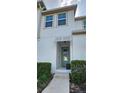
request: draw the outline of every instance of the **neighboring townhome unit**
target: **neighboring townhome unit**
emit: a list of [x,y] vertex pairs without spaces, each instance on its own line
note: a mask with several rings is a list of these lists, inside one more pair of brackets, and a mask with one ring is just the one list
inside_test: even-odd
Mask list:
[[75,16],[77,5],[69,5],[71,6],[67,6],[53,9],[47,10],[42,12],[41,23],[40,35],[40,39],[38,41],[38,55],[37,53],[38,58],[38,62],[51,62],[52,64],[52,72],[55,72],[59,70],[63,70],[66,71],[66,64],[71,62],[71,60],[86,60],[86,22],[86,16],[76,17]]
[[42,11],[46,10],[45,4],[44,4],[42,0],[37,0],[37,39],[41,38],[40,37],[40,30],[41,24],[41,20],[40,20],[42,15],[41,14]]

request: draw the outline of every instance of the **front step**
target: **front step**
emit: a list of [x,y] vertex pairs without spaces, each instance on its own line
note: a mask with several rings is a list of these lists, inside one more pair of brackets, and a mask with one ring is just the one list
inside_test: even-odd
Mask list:
[[63,79],[68,79],[69,78],[69,74],[67,73],[56,73],[54,76],[54,78]]
[[64,74],[68,73],[67,74],[71,73],[71,70],[66,70],[58,69],[58,71],[57,69],[55,73],[64,73],[62,74],[66,73]]

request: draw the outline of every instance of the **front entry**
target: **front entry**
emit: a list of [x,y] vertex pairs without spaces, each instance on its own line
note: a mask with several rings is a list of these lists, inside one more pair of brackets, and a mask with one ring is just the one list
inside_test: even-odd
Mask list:
[[70,62],[70,52],[69,47],[61,47],[61,63],[62,67],[66,67],[66,64]]
[[69,63],[70,63],[70,41],[59,41],[61,42],[57,42],[57,58],[56,65],[57,69],[65,69],[66,68],[66,64]]

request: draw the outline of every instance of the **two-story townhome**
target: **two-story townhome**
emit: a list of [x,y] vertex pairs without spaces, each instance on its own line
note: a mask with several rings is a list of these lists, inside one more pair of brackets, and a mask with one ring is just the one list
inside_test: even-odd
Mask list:
[[75,17],[75,16],[77,5],[69,5],[71,6],[67,6],[53,9],[47,10],[42,12],[41,23],[40,33],[40,37],[38,40],[38,51],[37,49],[38,62],[51,62],[52,64],[52,72],[55,72],[59,70],[67,71],[65,68],[67,63],[70,63],[72,59],[73,60],[86,60],[86,22],[86,16]]

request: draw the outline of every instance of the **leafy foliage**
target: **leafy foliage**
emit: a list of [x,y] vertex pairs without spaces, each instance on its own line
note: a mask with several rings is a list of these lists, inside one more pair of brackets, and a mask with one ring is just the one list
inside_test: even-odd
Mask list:
[[82,60],[73,60],[71,63],[71,81],[76,84],[81,84],[86,81],[86,61]]
[[39,93],[44,89],[50,80],[52,76],[51,73],[51,63],[37,63],[37,87],[38,91],[37,89],[38,93]]

